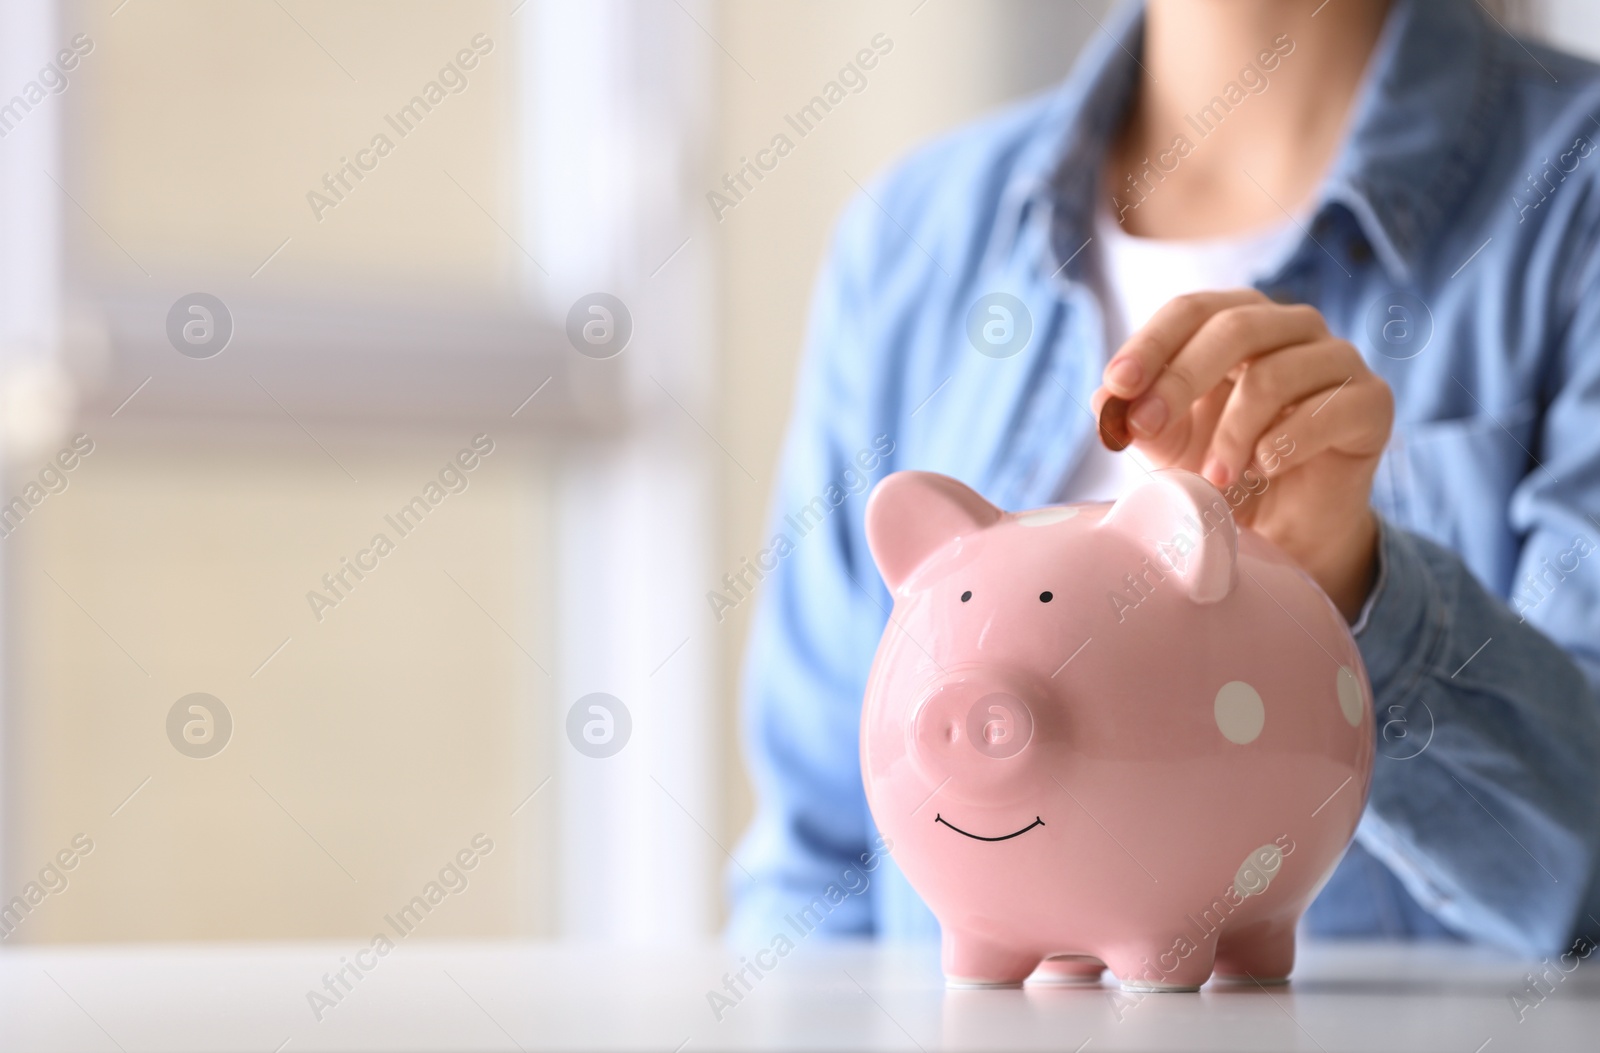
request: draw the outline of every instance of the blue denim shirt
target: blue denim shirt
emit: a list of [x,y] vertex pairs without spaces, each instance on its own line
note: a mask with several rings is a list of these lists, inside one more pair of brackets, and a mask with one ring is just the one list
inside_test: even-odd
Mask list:
[[[1405,0],[1394,4],[1356,100],[1348,137],[1320,189],[1305,241],[1261,287],[1275,298],[1312,303],[1394,389],[1398,420],[1371,497],[1381,519],[1380,576],[1355,630],[1374,690],[1379,741],[1370,802],[1351,849],[1305,918],[1312,933],[1457,936],[1543,954],[1600,927],[1592,886],[1600,825],[1600,301],[1600,75],[1594,65],[1504,35],[1469,2]],[[938,925],[890,859],[881,862],[859,772],[858,733],[863,686],[891,603],[863,541],[861,467],[944,471],[1012,510],[1051,502],[1095,438],[1087,407],[1107,354],[1091,233],[1106,143],[1131,98],[1143,12],[1122,7],[1059,89],[933,142],[878,180],[845,211],[816,293],[803,369],[773,508],[773,533],[822,494],[837,508],[763,579],[744,683],[746,739],[759,810],[730,870],[733,939],[768,944],[786,914],[834,884],[849,890],[823,926],[834,935],[935,935]],[[1020,298],[1033,322],[1030,342],[1010,358],[976,353],[965,320],[977,298],[998,291]]]

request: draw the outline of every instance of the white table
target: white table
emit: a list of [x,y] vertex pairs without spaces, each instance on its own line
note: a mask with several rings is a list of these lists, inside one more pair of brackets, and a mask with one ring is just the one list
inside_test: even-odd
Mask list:
[[1523,990],[1529,963],[1460,948],[1336,943],[1304,948],[1293,985],[1269,990],[1211,985],[1198,994],[1128,996],[1111,988],[1029,987],[1007,990],[945,990],[933,948],[830,944],[814,939],[802,942],[717,1021],[706,997],[739,962],[739,953],[716,947],[653,950],[516,944],[400,944],[317,1021],[305,995],[365,943],[9,949],[0,953],[0,1049],[8,1051],[236,1051],[641,1049],[846,1049],[1267,1050],[1425,1050],[1455,1053],[1600,1049],[1600,952],[1579,965],[1519,1020],[1510,995]]

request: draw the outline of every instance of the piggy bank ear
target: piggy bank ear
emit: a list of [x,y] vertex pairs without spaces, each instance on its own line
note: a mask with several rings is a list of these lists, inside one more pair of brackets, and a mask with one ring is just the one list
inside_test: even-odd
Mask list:
[[1000,519],[1003,513],[967,486],[950,477],[931,472],[903,471],[887,475],[874,489],[869,498],[865,518],[867,540],[875,562],[891,591],[898,588],[927,557],[950,540],[979,531]]
[[1160,572],[1177,578],[1194,602],[1207,605],[1223,599],[1234,588],[1237,572],[1237,529],[1228,502],[1214,486],[1199,475],[1179,469],[1163,469],[1117,501],[1102,522],[1102,528],[1114,529],[1134,539],[1145,549]]

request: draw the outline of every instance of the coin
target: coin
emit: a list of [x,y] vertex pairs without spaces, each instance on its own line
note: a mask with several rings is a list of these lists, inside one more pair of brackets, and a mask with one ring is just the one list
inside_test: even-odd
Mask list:
[[1100,438],[1104,446],[1112,452],[1120,452],[1130,444],[1132,438],[1127,421],[1129,407],[1130,403],[1126,400],[1112,395],[1106,400],[1099,414],[1098,427]]

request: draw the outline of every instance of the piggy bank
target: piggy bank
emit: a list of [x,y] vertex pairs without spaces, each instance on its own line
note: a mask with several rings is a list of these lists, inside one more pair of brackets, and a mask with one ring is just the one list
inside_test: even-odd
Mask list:
[[1213,976],[1283,983],[1294,965],[1296,923],[1345,851],[1366,803],[1374,750],[1373,715],[1366,672],[1344,618],[1317,585],[1272,543],[1235,523],[1228,501],[1198,474],[1165,469],[1113,504],[1074,504],[1007,514],[951,477],[909,470],[887,476],[869,496],[867,542],[895,602],[866,687],[861,726],[862,769],[869,806],[900,867],[942,924],[942,967],[950,985],[1015,985],[1027,978],[1096,982],[1106,968],[1128,989],[1192,991]]

